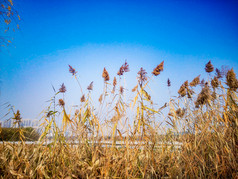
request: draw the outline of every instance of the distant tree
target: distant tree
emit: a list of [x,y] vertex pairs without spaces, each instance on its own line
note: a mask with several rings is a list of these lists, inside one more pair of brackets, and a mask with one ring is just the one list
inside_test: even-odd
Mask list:
[[10,44],[11,43],[11,39],[8,35],[7,37],[7,32],[11,31],[15,31],[16,28],[19,28],[19,26],[17,22],[20,20],[20,17],[18,13],[13,6],[13,1],[11,0],[0,0],[0,46],[5,46]]
[[[16,128],[1,128],[0,135],[0,141],[20,141],[21,137],[19,133],[19,130]],[[35,129],[31,127],[27,127],[25,128],[21,128],[23,132],[24,137],[23,140],[28,141],[37,141],[39,138],[41,134],[40,133],[40,132]]]

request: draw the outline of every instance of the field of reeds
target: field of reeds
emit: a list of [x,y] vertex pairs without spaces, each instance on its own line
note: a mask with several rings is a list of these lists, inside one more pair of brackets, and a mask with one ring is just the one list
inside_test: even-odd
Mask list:
[[[151,78],[158,78],[164,67],[163,61],[151,72],[147,72],[142,67],[137,74],[137,85],[131,88],[125,87],[125,73],[129,72],[129,66],[126,61],[118,70],[116,77],[112,78],[104,67],[102,74],[104,81],[104,91],[97,100],[92,98],[93,88],[93,82],[89,84],[85,92],[81,86],[77,71],[69,64],[69,71],[75,79],[79,86],[81,99],[76,110],[69,110],[64,95],[67,91],[63,83],[59,89],[55,91],[55,95],[50,99],[48,108],[42,112],[42,133],[39,141],[31,144],[25,143],[23,132],[24,128],[17,128],[22,139],[17,143],[0,143],[0,178],[134,178],[238,178],[238,100],[237,96],[238,82],[234,69],[215,69],[210,61],[204,67],[207,74],[207,80],[201,79],[199,75],[190,82],[186,80],[178,90],[178,95],[172,98],[164,105],[158,108],[149,93]],[[21,121],[20,111],[13,112],[13,118],[17,126]],[[132,100],[125,96],[127,91],[133,95]],[[161,120],[165,123],[166,127],[161,127]],[[171,83],[169,79],[166,84],[170,87]],[[57,120],[61,121],[62,125],[58,125]]]

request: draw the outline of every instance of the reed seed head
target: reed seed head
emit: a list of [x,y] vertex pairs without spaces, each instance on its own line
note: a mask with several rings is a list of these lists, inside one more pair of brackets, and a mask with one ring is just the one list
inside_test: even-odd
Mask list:
[[187,88],[188,88],[188,80],[184,82],[184,86]]
[[121,85],[120,87],[120,94],[123,94],[124,90],[124,89]]
[[113,83],[114,88],[117,84],[116,76],[115,78],[114,76]]
[[197,100],[195,101],[195,105],[197,109],[200,105],[203,105],[207,103],[208,103],[209,100],[211,96],[210,93],[210,89],[206,83],[205,85],[202,89],[198,96]]
[[22,119],[21,116],[20,111],[18,109],[16,113],[14,113],[14,118],[13,119],[17,121],[20,121]]
[[179,90],[178,89],[178,93],[179,93],[181,97],[183,97],[187,94],[188,82],[189,81],[185,81],[181,86]]
[[89,91],[92,90],[93,90],[93,80],[87,88]]
[[138,81],[140,85],[141,88],[143,83],[143,82],[147,81],[147,74],[146,76],[147,72],[141,67],[140,71],[137,73],[138,75],[137,79],[138,77]]
[[162,70],[163,72],[164,65],[164,61],[163,61],[153,70],[152,74],[156,76],[158,76],[159,75]]
[[129,71],[129,66],[127,62],[126,60],[124,66],[123,64],[124,72],[129,72],[130,70]]
[[181,118],[183,117],[185,113],[185,109],[182,109],[180,108],[176,110],[176,115]]
[[132,92],[135,92],[137,90],[138,86],[137,84],[132,90]]
[[64,84],[63,82],[59,90],[60,93],[65,93],[66,92],[66,88]]
[[178,91],[179,95],[182,97],[184,97],[186,94],[186,88],[184,84],[183,83]]
[[191,88],[190,90],[189,87],[188,80],[183,83],[178,91],[179,95],[182,97],[184,97],[186,94],[188,98],[191,98],[193,96],[191,95],[195,93],[194,92]]
[[105,82],[108,81],[109,81],[110,77],[109,78],[109,73],[107,71],[105,67],[104,66],[103,74],[102,72],[102,77],[103,77]]
[[213,64],[212,66],[211,61],[209,61],[206,65],[205,70],[207,71],[205,72],[211,73],[214,69]]
[[171,82],[169,78],[168,78],[167,82],[167,86],[170,87],[171,86]]
[[215,71],[216,71],[216,77],[218,78],[222,78],[222,73],[217,67]]
[[117,73],[117,75],[122,76],[124,72],[124,69],[122,65]]
[[174,117],[174,114],[171,110],[168,114],[168,116]]
[[200,82],[200,75],[198,76],[191,81],[193,82],[190,82],[190,86],[193,87],[194,85],[194,87],[198,85]]
[[65,105],[65,103],[63,99],[59,99],[59,105],[62,107],[66,106]]
[[101,103],[102,102],[103,94],[101,94],[99,98],[99,102]]
[[238,79],[237,81],[236,75],[233,69],[233,68],[227,72],[226,79],[227,84],[232,91],[236,91],[238,87]]
[[81,99],[80,100],[81,102],[85,102],[85,95],[82,95]]
[[123,72],[129,72],[130,70],[129,71],[129,66],[126,60],[125,63],[122,65],[117,73],[117,75],[121,76],[125,73]]
[[217,76],[216,76],[212,79],[211,84],[213,88],[217,88],[219,85],[219,81]]
[[77,73],[74,68],[70,65],[69,66],[69,72],[73,75],[75,75]]

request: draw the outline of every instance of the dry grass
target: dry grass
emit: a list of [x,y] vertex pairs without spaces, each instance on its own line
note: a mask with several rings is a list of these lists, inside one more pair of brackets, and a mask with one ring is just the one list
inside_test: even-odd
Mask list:
[[[95,110],[95,103],[92,99],[93,83],[89,85],[87,93],[82,93],[81,103],[78,109],[71,114],[66,112],[64,97],[58,97],[66,92],[66,88],[63,83],[61,88],[52,98],[48,109],[42,114],[44,119],[42,136],[37,144],[27,144],[22,140],[17,144],[5,143],[0,146],[0,178],[130,178],[238,178],[237,168],[238,156],[238,132],[237,79],[233,69],[228,71],[226,78],[222,78],[220,70],[216,69],[216,76],[212,77],[211,74],[214,68],[210,61],[204,69],[209,73],[209,78],[206,82],[200,83],[200,75],[191,82],[186,81],[180,88],[178,97],[172,99],[162,107],[158,109],[154,104],[148,92],[150,79],[160,74],[165,66],[163,62],[154,69],[151,77],[142,67],[138,73],[138,83],[133,89],[134,98],[130,101],[126,101],[124,84],[122,78],[129,69],[128,63],[123,64],[118,72],[118,77],[113,79],[113,86],[109,82],[109,75],[104,67],[102,76],[104,80],[104,91],[100,98],[100,106]],[[163,118],[169,127],[165,130],[160,126],[157,120]],[[75,69],[69,66],[70,72],[76,79],[81,88]],[[61,116],[63,124],[60,128],[56,123],[56,116]],[[13,119],[20,121],[20,113],[16,112]],[[47,144],[47,137],[50,132],[54,138]],[[163,115],[162,110],[168,108],[169,115]],[[133,120],[129,111],[134,111]],[[61,105],[56,105],[58,100]],[[194,91],[200,91],[197,95]],[[110,129],[106,133],[104,129]],[[110,141],[109,145],[104,143]],[[69,136],[68,131],[72,131]],[[160,131],[164,131],[163,136]]]

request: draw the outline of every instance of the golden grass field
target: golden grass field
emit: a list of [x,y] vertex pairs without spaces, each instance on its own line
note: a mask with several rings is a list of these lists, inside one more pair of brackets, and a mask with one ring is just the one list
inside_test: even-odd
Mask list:
[[[124,77],[129,70],[129,66],[126,61],[120,68],[115,78],[111,79],[105,67],[102,74],[104,81],[104,93],[100,95],[99,101],[91,98],[93,90],[93,82],[89,86],[84,94],[75,69],[69,65],[69,70],[79,85],[82,97],[79,107],[74,111],[68,112],[64,96],[66,89],[63,83],[60,89],[55,91],[48,108],[42,112],[42,134],[38,142],[30,144],[24,141],[23,128],[19,128],[19,132],[22,137],[18,144],[5,142],[0,145],[0,178],[123,178],[238,178],[238,158],[238,100],[237,95],[238,81],[233,69],[223,70],[215,69],[210,61],[204,66],[207,73],[207,80],[201,79],[198,75],[192,82],[185,81],[178,91],[178,97],[173,97],[163,106],[159,108],[155,106],[148,91],[151,79],[155,78],[163,72],[165,62],[161,62],[150,74],[141,68],[137,75],[137,86],[125,88]],[[21,115],[18,111],[13,113],[13,119],[17,124],[21,122]],[[129,90],[133,95],[133,100],[126,101],[125,90]],[[162,119],[168,126],[162,129],[157,119]],[[56,118],[60,118],[62,126],[57,125]],[[46,144],[49,134],[51,134],[52,140]],[[168,88],[172,84],[168,78]],[[125,129],[122,124],[127,124]],[[100,104],[96,107],[96,102]]]

